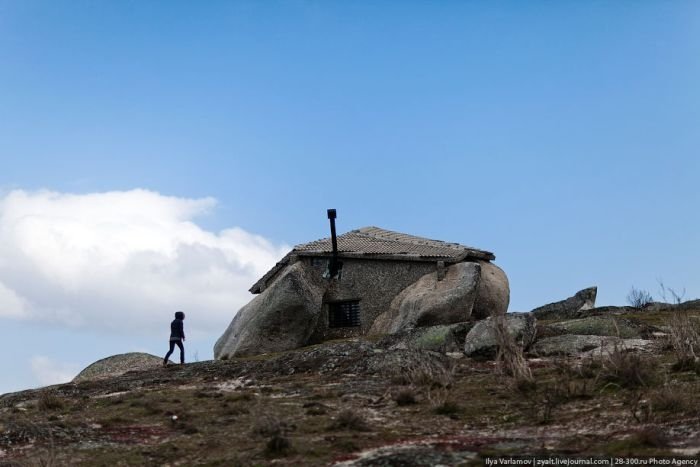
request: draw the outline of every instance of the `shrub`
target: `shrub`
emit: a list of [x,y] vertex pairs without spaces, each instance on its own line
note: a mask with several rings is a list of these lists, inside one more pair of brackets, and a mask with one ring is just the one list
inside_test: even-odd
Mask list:
[[700,351],[700,322],[691,318],[687,313],[679,310],[674,310],[666,321],[669,330],[667,338],[673,350],[676,357],[675,371],[695,370],[698,359],[697,352]]
[[592,391],[595,379],[598,373],[594,370],[596,368],[601,369],[600,365],[595,365],[592,359],[577,362],[565,357],[557,357],[553,362],[557,377],[553,385],[553,390],[559,394],[566,401],[575,399],[588,398],[592,397]]
[[640,309],[644,308],[653,302],[653,298],[649,292],[645,290],[637,289],[633,285],[627,297],[627,301],[629,305],[635,308]]
[[281,435],[277,434],[272,436],[268,441],[266,445],[266,451],[268,454],[277,455],[286,453],[290,449],[291,445],[289,439]]
[[664,387],[651,393],[649,397],[650,404],[653,411],[667,412],[672,413],[678,413],[686,411],[690,405],[687,395],[677,388],[666,385]]
[[524,398],[531,413],[538,423],[546,424],[552,421],[554,411],[560,406],[572,400],[592,397],[592,392],[593,380],[581,379],[575,378],[571,375],[567,376],[560,374],[555,374],[553,379],[545,381],[538,381],[522,382],[519,391]]
[[290,427],[284,422],[278,418],[273,416],[263,416],[259,417],[252,430],[254,434],[265,436],[283,435]]
[[494,328],[494,333],[498,349],[497,354],[496,361],[499,368],[503,373],[513,377],[515,381],[524,382],[533,381],[532,373],[523,354],[522,348],[516,343],[514,338],[508,330],[505,318],[505,316],[493,316]]
[[443,403],[448,399],[453,387],[456,366],[453,360],[441,361],[426,357],[425,351],[417,350],[407,356],[406,363],[395,369],[395,373],[391,377],[391,382],[395,384],[408,385],[412,388],[422,388],[426,393],[426,398],[433,406],[437,406]]
[[656,382],[657,376],[652,363],[649,359],[637,353],[630,352],[623,345],[616,343],[611,351],[604,355],[601,362],[602,366],[598,376],[601,381],[627,388],[651,387]]
[[41,411],[50,411],[60,409],[62,409],[65,405],[64,401],[53,392],[48,390],[44,390],[39,393],[37,404],[37,408]]
[[416,404],[416,400],[415,393],[409,389],[405,389],[398,392],[394,397],[394,401],[400,406]]
[[639,446],[646,447],[662,448],[668,446],[668,440],[664,433],[658,427],[646,427],[634,434],[632,440],[636,442]]
[[411,385],[416,386],[439,387],[447,388],[451,386],[454,380],[454,375],[455,367],[453,362],[451,361],[445,365],[437,362],[420,358],[415,358],[404,370],[404,374]]
[[685,287],[681,292],[677,292],[674,288],[666,287],[661,279],[657,279],[659,286],[659,293],[662,300],[667,303],[672,303],[676,305],[681,304],[686,293]]
[[438,405],[434,407],[434,412],[439,415],[445,415],[452,416],[457,414],[462,408],[456,403],[452,401],[445,401]]
[[343,429],[357,431],[368,431],[369,427],[363,416],[350,409],[345,409],[339,413],[335,421],[330,428],[339,429]]

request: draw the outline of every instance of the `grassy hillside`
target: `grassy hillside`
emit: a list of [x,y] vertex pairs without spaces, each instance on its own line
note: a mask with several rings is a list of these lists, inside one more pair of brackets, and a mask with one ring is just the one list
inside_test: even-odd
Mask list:
[[[687,360],[681,366],[667,335],[658,334],[650,351],[628,352],[623,348],[581,358],[529,358],[534,383],[507,376],[495,362],[456,358],[421,350],[386,350],[370,342],[351,341],[333,342],[291,352],[248,359],[196,363],[131,373],[105,380],[73,383],[0,396],[0,465],[326,465],[355,459],[354,465],[481,465],[485,456],[506,455],[626,456],[697,455],[700,450],[700,367]],[[631,311],[619,316],[653,323],[666,333],[671,311]],[[700,310],[694,309],[683,312],[696,319]]]

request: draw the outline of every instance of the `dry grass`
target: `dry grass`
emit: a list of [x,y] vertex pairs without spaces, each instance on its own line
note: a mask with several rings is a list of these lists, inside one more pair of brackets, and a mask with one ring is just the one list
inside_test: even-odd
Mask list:
[[331,426],[332,429],[336,429],[356,431],[369,431],[370,429],[364,417],[355,411],[347,409],[340,412]]
[[448,387],[454,382],[454,365],[451,361],[446,365],[441,364],[433,361],[422,359],[416,359],[409,364],[402,371],[408,383],[412,386],[416,387],[420,386],[431,387]]
[[282,455],[286,454],[290,450],[291,446],[290,440],[286,437],[278,434],[278,435],[272,435],[266,444],[266,453],[273,456]]
[[65,407],[65,402],[53,392],[48,390],[42,390],[39,394],[37,402],[37,406],[38,410],[43,411],[51,411],[61,409]]
[[411,405],[417,403],[416,396],[415,392],[411,389],[403,389],[394,395],[394,401],[400,406]]
[[653,302],[653,298],[651,294],[646,290],[638,289],[633,286],[627,296],[627,301],[629,305],[635,308],[640,309],[644,308]]
[[508,330],[505,317],[500,315],[492,317],[494,324],[494,333],[498,349],[496,359],[499,368],[501,372],[511,377],[519,384],[521,384],[533,381],[532,372],[523,354],[523,350],[516,342],[514,338]]
[[285,422],[279,419],[278,417],[270,415],[263,415],[258,417],[258,419],[252,429],[253,434],[264,436],[272,436],[281,435],[287,432],[291,427]]
[[446,403],[450,398],[454,385],[456,365],[452,359],[444,362],[422,358],[419,351],[414,359],[410,359],[408,363],[401,368],[397,368],[396,372],[391,378],[391,382],[395,384],[410,385],[411,391],[418,390],[425,393],[425,397],[433,407],[437,407]]
[[654,412],[679,413],[683,413],[691,407],[687,394],[678,388],[667,384],[661,388],[652,392],[649,397],[650,406]]
[[698,358],[697,354],[700,350],[700,322],[690,317],[687,312],[677,310],[672,312],[666,321],[669,331],[667,339],[670,346],[673,350],[676,358],[676,363],[673,368],[681,372],[688,369],[695,369]]
[[630,352],[623,344],[616,342],[611,350],[602,355],[600,372],[597,378],[605,385],[615,385],[630,389],[653,386],[657,382],[658,376],[650,359],[641,354],[634,352]]

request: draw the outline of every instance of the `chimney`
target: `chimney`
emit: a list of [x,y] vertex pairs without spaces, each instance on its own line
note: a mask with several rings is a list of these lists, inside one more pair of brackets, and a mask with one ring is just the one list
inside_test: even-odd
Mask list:
[[332,256],[329,269],[331,279],[332,278],[336,277],[339,268],[338,259],[337,241],[335,225],[336,213],[336,209],[328,209],[327,212],[328,219],[330,220],[331,235],[332,247]]

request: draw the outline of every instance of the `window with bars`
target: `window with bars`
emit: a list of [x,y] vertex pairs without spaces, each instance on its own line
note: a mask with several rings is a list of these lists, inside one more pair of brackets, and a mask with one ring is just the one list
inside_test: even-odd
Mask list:
[[350,327],[357,327],[361,325],[360,320],[360,307],[359,300],[352,301],[345,301],[328,303],[329,319],[329,328]]

